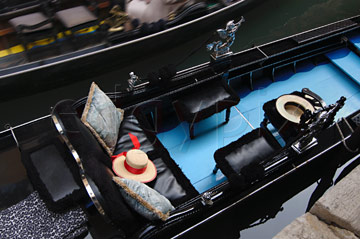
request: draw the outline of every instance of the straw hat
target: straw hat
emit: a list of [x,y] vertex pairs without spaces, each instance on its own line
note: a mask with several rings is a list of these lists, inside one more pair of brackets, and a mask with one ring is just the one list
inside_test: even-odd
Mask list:
[[312,113],[315,110],[312,104],[308,101],[302,97],[295,95],[284,95],[279,97],[276,101],[276,108],[280,115],[286,119],[294,123],[300,123],[301,116],[306,110],[310,110]]
[[113,170],[119,177],[136,180],[144,183],[149,182],[155,179],[157,175],[157,171],[155,166],[152,161],[148,159],[148,157],[146,153],[138,149],[130,149],[126,154],[126,156],[122,155],[113,160]]

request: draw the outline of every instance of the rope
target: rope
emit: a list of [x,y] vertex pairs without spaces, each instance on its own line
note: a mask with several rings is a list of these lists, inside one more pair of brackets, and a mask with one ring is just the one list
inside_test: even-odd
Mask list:
[[215,33],[214,33],[209,37],[208,38],[208,39],[200,44],[198,48],[197,48],[192,51],[186,56],[177,63],[176,62],[175,66],[178,66],[183,63],[189,58],[199,51],[201,49],[206,45],[208,44],[210,40],[214,37]]
[[[336,127],[341,137],[341,140],[344,146],[349,152],[354,153],[358,152],[358,148],[357,148],[354,150],[348,147],[348,146],[346,142],[343,134],[337,122],[335,122]],[[346,120],[345,117],[344,119],[352,133],[354,132],[350,125],[349,124]]]

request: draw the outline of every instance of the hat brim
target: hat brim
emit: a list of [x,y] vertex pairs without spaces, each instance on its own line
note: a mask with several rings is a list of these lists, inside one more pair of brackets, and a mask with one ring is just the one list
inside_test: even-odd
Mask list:
[[294,112],[296,111],[295,106],[292,112],[291,110],[285,108],[289,103],[292,104],[297,107],[298,106],[305,110],[310,110],[312,113],[315,110],[313,106],[310,102],[303,98],[299,96],[295,95],[284,95],[279,97],[276,101],[276,108],[280,115],[286,119],[294,123],[300,123],[301,115],[300,116]]
[[157,176],[157,172],[156,168],[154,164],[151,160],[148,160],[148,163],[146,169],[143,173],[139,174],[135,174],[131,173],[125,168],[124,163],[126,157],[122,155],[123,156],[118,157],[115,159],[113,161],[112,167],[115,174],[120,177],[124,178],[131,179],[145,183],[153,181],[156,177]]

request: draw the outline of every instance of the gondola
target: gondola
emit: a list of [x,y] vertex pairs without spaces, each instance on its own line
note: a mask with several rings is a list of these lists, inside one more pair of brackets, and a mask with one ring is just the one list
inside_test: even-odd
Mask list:
[[[340,166],[359,157],[360,81],[359,77],[360,17],[356,16],[233,54],[229,48],[238,25],[238,21],[231,21],[217,33],[226,35],[225,39],[207,45],[213,50],[209,62],[177,72],[167,66],[142,78],[131,72],[127,88],[106,95],[94,82],[91,86],[88,96],[78,100],[62,100],[51,109],[51,114],[19,126],[11,127],[0,133],[0,149],[4,162],[24,169],[16,175],[10,174],[1,191],[4,196],[0,220],[8,213],[17,214],[12,209],[24,200],[32,204],[35,196],[44,201],[47,209],[55,213],[73,212],[80,213],[87,228],[78,237],[86,236],[88,228],[94,238],[178,238],[230,211],[289,178],[311,178],[302,170],[312,168],[325,168],[329,165]],[[111,139],[106,137],[95,123],[99,121],[117,130],[106,130],[112,134]]]
[[[152,22],[139,22],[137,18],[124,17],[123,24],[118,28],[126,30],[110,31],[113,17],[118,11],[111,13],[112,7],[116,5],[116,1],[73,1],[61,0],[51,1],[41,0],[39,1],[16,1],[2,4],[10,4],[0,12],[0,23],[2,39],[0,53],[0,83],[1,89],[0,98],[11,98],[26,94],[30,90],[34,92],[55,87],[84,79],[90,74],[94,76],[103,74],[111,69],[126,65],[135,60],[157,51],[165,49],[184,42],[216,27],[216,24],[238,17],[255,4],[253,0],[227,1],[179,1],[187,4],[170,13],[171,16]],[[53,28],[47,30],[46,35],[44,30],[29,37],[26,30],[19,30],[19,21],[12,21],[35,13],[46,13],[52,21]],[[59,21],[57,13],[67,10],[86,6],[90,11],[85,13],[84,19],[91,14],[91,21],[68,28],[66,24]],[[70,29],[73,34],[68,34]]]

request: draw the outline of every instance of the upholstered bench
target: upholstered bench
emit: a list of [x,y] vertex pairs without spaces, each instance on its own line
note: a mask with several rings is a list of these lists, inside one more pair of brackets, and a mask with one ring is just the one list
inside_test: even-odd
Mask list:
[[229,122],[230,112],[230,108],[235,105],[239,103],[240,99],[236,93],[227,83],[223,78],[217,78],[210,81],[201,83],[192,87],[180,96],[177,100],[173,102],[176,112],[178,116],[181,121],[187,121],[189,124],[190,138],[193,139],[194,137],[194,124],[202,120],[222,111],[226,109],[226,116],[225,123]]
[[153,133],[151,129],[146,129],[140,122],[144,121],[143,115],[136,116],[131,113],[131,110],[125,112],[124,118],[119,130],[118,142],[115,149],[114,154],[115,155],[133,148],[133,144],[128,134],[129,132],[138,138],[140,145],[140,149],[148,154],[148,157],[152,160],[156,167],[157,171],[157,176],[155,180],[147,184],[152,188],[159,192],[176,205],[183,202],[191,196],[193,196],[197,193],[188,180],[170,156],[166,149]]
[[264,176],[264,168],[260,165],[277,150],[281,148],[280,144],[275,139],[272,134],[262,128],[257,128],[224,147],[217,150],[214,154],[214,158],[216,162],[216,167],[213,172],[216,173],[217,169],[220,169],[224,175],[228,178],[230,183],[236,187],[242,188],[249,184],[253,181]]
[[[53,113],[59,120],[65,133],[80,159],[83,165],[86,174],[89,180],[94,181],[91,185],[108,218],[121,228],[127,233],[132,233],[139,223],[144,223],[144,220],[130,208],[125,203],[117,187],[111,179],[115,176],[111,169],[112,164],[109,156],[103,149],[87,127],[81,122],[78,112],[73,108],[74,101],[66,101],[58,103],[54,108]],[[132,114],[132,109],[124,112],[124,117],[119,129],[119,134],[117,143],[115,147],[114,155],[132,149],[134,146],[129,136],[130,133],[137,137],[140,144],[140,149],[147,153],[148,157],[155,164],[157,171],[157,177],[151,182],[146,184],[170,200],[174,207],[198,194],[189,181],[171,158],[167,150],[157,139],[155,135],[144,129],[136,116]]]

